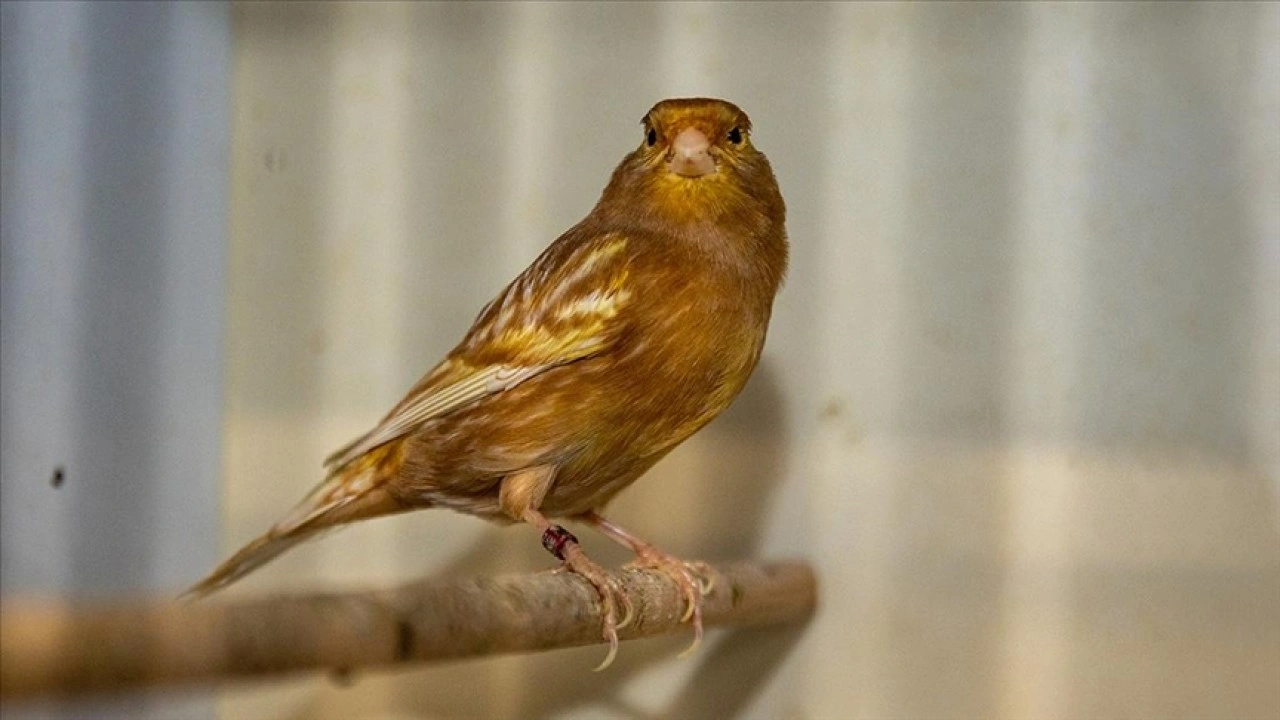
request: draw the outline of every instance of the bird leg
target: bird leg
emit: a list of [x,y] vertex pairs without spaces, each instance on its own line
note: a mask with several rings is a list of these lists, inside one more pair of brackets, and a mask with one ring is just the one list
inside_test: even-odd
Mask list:
[[683,657],[692,653],[699,645],[703,636],[702,615],[702,597],[710,593],[714,584],[714,576],[706,563],[685,561],[675,557],[642,540],[623,528],[609,521],[593,510],[577,517],[611,539],[634,552],[637,558],[627,566],[658,570],[672,577],[680,589],[686,601],[686,610],[680,622],[691,622],[694,632],[694,642],[679,656]]
[[[525,509],[522,519],[542,531],[542,546],[563,562],[562,568],[581,576],[593,586],[601,599],[603,621],[603,636],[609,647],[608,655],[594,671],[602,671],[611,664],[616,656],[619,642],[617,630],[630,623],[634,613],[631,602],[617,581],[603,568],[588,558],[574,535],[561,526],[550,523],[541,513],[533,509]],[[617,618],[616,606],[619,599],[622,603],[625,615],[620,623]]]

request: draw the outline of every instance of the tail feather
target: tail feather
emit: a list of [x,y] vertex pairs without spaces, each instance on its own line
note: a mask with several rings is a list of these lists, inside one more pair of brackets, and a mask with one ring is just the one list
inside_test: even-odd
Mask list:
[[206,596],[231,584],[275,558],[312,535],[300,533],[290,536],[273,536],[273,532],[269,532],[252,541],[219,566],[209,575],[182,593],[181,598],[200,598]]
[[381,487],[354,487],[353,478],[336,475],[323,483],[305,499],[283,520],[266,533],[249,543],[220,565],[209,575],[183,593],[182,597],[202,597],[226,587],[300,543],[337,526],[363,519],[402,512],[411,509]]

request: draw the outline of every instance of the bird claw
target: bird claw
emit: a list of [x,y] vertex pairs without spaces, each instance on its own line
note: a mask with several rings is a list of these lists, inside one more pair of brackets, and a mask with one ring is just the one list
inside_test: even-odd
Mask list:
[[[602,618],[602,633],[605,641],[610,647],[604,659],[593,671],[598,672],[608,668],[613,662],[617,655],[619,643],[618,630],[627,627],[633,620],[635,616],[634,606],[618,581],[600,566],[592,561],[575,545],[572,549],[565,552],[565,558],[558,571],[566,571],[575,573],[591,584],[600,598]],[[623,609],[623,619],[618,622],[617,609],[619,602]]]
[[615,591],[617,597],[621,599],[624,607],[624,615],[622,620],[618,624],[616,628],[620,630],[629,626],[635,618],[635,612],[634,607],[627,594],[619,589]]
[[708,563],[701,561],[690,561],[685,563],[686,565],[694,574],[698,583],[700,596],[704,597],[708,596],[715,589],[716,574]]
[[592,672],[601,672],[608,668],[613,662],[616,657],[618,649],[618,641],[615,632],[612,636],[608,636],[610,646],[605,658],[600,664],[593,668]]
[[708,564],[701,562],[687,562],[667,554],[649,545],[637,551],[637,558],[628,566],[655,570],[665,573],[675,581],[685,599],[685,609],[680,619],[680,623],[691,622],[694,632],[694,639],[691,645],[678,656],[685,657],[693,653],[700,645],[703,635],[702,610],[702,598],[709,594],[714,586],[714,574]]
[[619,643],[617,631],[616,615],[611,590],[601,590],[598,586],[596,590],[602,593],[603,627],[603,636],[609,646],[606,656],[599,665],[594,668],[592,672],[600,672],[608,668],[613,662],[617,655]]
[[677,658],[682,659],[692,655],[699,649],[703,635],[703,631],[700,616],[694,626],[694,639],[688,647],[677,655]]

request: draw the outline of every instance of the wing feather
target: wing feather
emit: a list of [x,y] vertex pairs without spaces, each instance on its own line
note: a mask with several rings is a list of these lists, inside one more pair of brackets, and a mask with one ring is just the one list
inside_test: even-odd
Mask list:
[[549,369],[603,352],[615,341],[624,323],[618,313],[631,296],[627,288],[626,239],[617,234],[587,235],[571,231],[551,246],[500,294],[484,308],[466,337],[444,362],[425,377],[373,430],[330,455],[324,465],[333,473],[376,448],[410,434],[431,419],[441,417],[481,399],[505,391]]

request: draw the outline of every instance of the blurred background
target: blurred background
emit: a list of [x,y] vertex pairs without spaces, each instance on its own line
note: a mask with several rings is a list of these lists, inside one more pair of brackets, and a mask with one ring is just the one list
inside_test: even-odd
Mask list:
[[[628,643],[609,672],[591,675],[599,647],[357,676],[344,685],[325,677],[97,702],[4,708],[7,717],[282,718],[1277,718],[1280,706],[1280,4],[148,4],[4,2],[0,17],[2,154],[0,582],[4,593],[95,597],[177,592],[276,519],[320,478],[320,458],[367,428],[460,338],[481,306],[545,246],[590,209],[617,161],[640,142],[640,116],[664,96],[726,97],[749,111],[788,202],[793,261],[761,366],[737,404],[614,503],[613,518],[675,554],[712,560],[807,557],[819,571],[822,608],[807,626],[712,634],[698,655],[677,661],[687,636]],[[284,589],[359,588],[429,575],[466,576],[551,567],[534,534],[440,511],[365,523],[296,550],[230,591],[242,596]],[[583,534],[589,552],[614,565],[627,559],[605,540]]]

